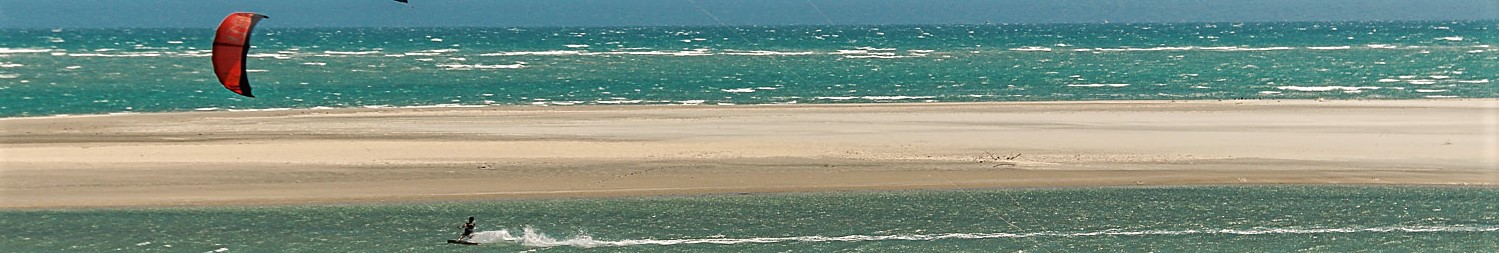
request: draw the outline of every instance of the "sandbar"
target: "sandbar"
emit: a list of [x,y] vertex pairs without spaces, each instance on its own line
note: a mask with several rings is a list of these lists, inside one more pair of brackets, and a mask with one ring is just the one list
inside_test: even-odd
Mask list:
[[753,105],[491,106],[468,108],[362,108],[306,110],[188,112],[10,118],[0,119],[0,209],[302,204],[603,197],[843,191],[1154,185],[1235,185],[1302,184],[1499,186],[1499,99],[1454,99],[1450,100],[1330,100],[1122,101]]

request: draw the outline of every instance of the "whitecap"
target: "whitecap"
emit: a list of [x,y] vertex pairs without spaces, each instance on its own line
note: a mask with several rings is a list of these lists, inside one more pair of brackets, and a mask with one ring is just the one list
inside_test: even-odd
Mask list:
[[[260,112],[281,111],[288,111],[295,110],[292,108],[260,108],[258,109],[230,109],[225,111],[238,112]],[[219,109],[217,108],[212,108],[209,110],[203,110],[206,111],[211,111]],[[319,109],[318,107],[308,108],[311,109]],[[207,107],[203,109],[208,109]]]
[[245,55],[248,57],[255,58],[268,58],[285,59],[289,59],[290,57],[279,54],[273,53],[258,53],[256,54],[249,54]]
[[637,51],[615,52],[608,52],[605,54],[618,55],[658,55],[681,56],[706,56],[713,55],[706,49],[694,49],[696,50],[673,51]]
[[915,56],[906,56],[884,55],[844,55],[843,58],[854,59],[868,59],[872,58],[875,59],[895,59],[902,58],[917,57]]
[[734,89],[720,89],[724,92],[735,93],[746,93],[755,92],[755,89],[751,88],[738,88]]
[[0,79],[13,79],[18,78],[21,76],[18,74],[0,74]]
[[903,100],[926,99],[931,99],[936,97],[934,96],[863,96],[859,97],[816,97],[816,99],[829,100],[849,100],[853,99],[874,100]]
[[1132,51],[1178,51],[1191,50],[1195,47],[1156,47],[1152,48],[1098,48],[1094,50],[1109,52]]
[[595,101],[595,103],[600,104],[638,104],[643,102],[643,100],[601,100],[599,101]]
[[1425,85],[1434,84],[1437,82],[1434,80],[1426,80],[1422,79],[1424,80],[1412,80],[1408,81],[1408,83],[1418,85]]
[[1351,46],[1327,46],[1325,47],[1307,47],[1308,49],[1317,50],[1338,50],[1351,49]]
[[1381,87],[1364,86],[1358,87],[1336,86],[1312,86],[1308,87],[1298,86],[1278,86],[1275,88],[1282,90],[1288,90],[1310,92],[1318,92],[1331,91],[1338,90],[1347,92],[1349,91],[1372,90],[1380,89]]
[[532,51],[510,52],[505,52],[489,53],[481,54],[478,56],[545,56],[568,55],[576,55],[583,54],[583,51],[553,50],[555,51]]
[[366,55],[382,53],[379,51],[324,51],[323,53],[327,55]]
[[437,67],[443,67],[452,70],[484,69],[516,69],[523,68],[526,66],[523,64],[493,65],[474,64],[438,64]]
[[580,44],[571,44],[567,45],[564,45],[565,47],[570,48],[588,48],[589,46],[590,45]]
[[725,55],[757,56],[789,56],[808,55],[812,55],[817,53],[809,51],[795,52],[791,52],[769,51],[758,50],[754,51],[729,51],[722,53]]
[[157,57],[162,55],[161,53],[151,52],[130,52],[132,53],[112,54],[86,53],[71,53],[67,54],[68,56],[79,57]]
[[1416,89],[1413,91],[1420,93],[1430,93],[1447,92],[1451,90],[1441,89]]
[[1444,37],[1436,38],[1436,40],[1447,41],[1458,42],[1463,41],[1466,39],[1464,37],[1458,36],[1453,36],[1449,37]]
[[26,66],[23,64],[6,62],[0,62],[0,68],[10,68],[21,67]]
[[1029,52],[1052,52],[1053,50],[1052,48],[1037,46],[1025,46],[1027,47],[1013,48],[1009,49],[1010,51]]
[[1072,87],[1123,87],[1130,86],[1130,84],[1069,84],[1065,86]]
[[1483,79],[1479,80],[1461,80],[1455,82],[1462,83],[1477,84],[1490,83],[1490,79]]
[[1273,51],[1290,50],[1295,49],[1290,47],[1275,47],[1253,48],[1226,47],[1220,48],[1205,48],[1203,49],[1214,51]]

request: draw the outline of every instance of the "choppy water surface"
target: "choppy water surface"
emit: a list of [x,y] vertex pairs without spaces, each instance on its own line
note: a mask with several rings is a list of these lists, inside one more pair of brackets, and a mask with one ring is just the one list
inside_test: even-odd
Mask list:
[[[249,251],[425,252],[440,251],[642,252],[768,252],[777,251],[974,252],[1184,251],[1323,252],[1374,251],[1421,252],[1493,252],[1499,248],[1499,190],[1490,188],[1257,186],[1251,187],[1090,188],[790,194],[648,198],[270,207],[0,211],[0,248],[21,252],[101,251],[170,252]],[[468,216],[477,216],[480,232],[475,240],[486,244],[470,246],[445,244],[444,240],[456,237],[459,223]]]
[[1499,97],[1499,47],[1499,21],[1429,22],[1336,22],[1140,24],[675,27],[535,28],[280,28],[271,19],[257,28],[248,66],[258,98],[241,98],[219,87],[208,60],[212,32],[208,29],[0,29],[0,117],[166,111],[419,106],[672,104],[705,105],[804,103],[1021,101],[1173,99],[1405,99]]

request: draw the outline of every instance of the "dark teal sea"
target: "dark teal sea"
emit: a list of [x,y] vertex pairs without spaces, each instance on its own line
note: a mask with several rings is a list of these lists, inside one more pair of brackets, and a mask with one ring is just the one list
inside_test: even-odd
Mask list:
[[671,104],[712,106],[756,104],[1104,100],[1331,99],[1430,99],[1499,97],[1499,21],[1425,22],[1323,22],[1126,24],[668,27],[485,28],[283,28],[269,19],[256,29],[246,67],[258,98],[240,98],[217,85],[209,59],[212,30],[203,29],[0,29],[0,117],[180,111],[434,106]]
[[[1499,249],[1499,188],[1250,186],[1246,187],[1158,187],[818,193],[609,199],[588,199],[318,206],[0,211],[0,249],[10,252],[609,252],[1233,252],[1493,252]],[[477,216],[479,246],[446,244],[458,234],[458,225],[468,216]]]

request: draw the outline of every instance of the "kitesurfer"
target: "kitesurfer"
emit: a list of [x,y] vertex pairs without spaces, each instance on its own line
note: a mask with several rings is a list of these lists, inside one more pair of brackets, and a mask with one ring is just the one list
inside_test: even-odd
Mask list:
[[460,241],[466,241],[471,238],[474,231],[475,226],[474,221],[475,218],[471,216],[465,224],[461,225],[461,228],[463,228],[463,231],[461,235],[458,239]]

